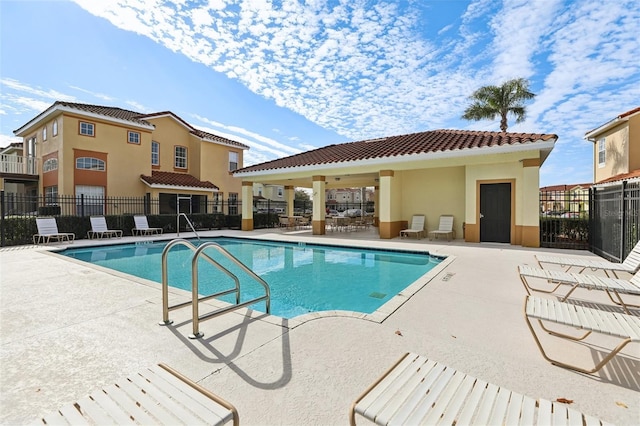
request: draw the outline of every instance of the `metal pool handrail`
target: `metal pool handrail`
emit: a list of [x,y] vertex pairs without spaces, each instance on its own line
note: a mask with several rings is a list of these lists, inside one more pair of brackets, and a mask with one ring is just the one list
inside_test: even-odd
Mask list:
[[[193,333],[188,338],[198,338],[204,336],[199,331],[199,322],[216,317],[220,315],[264,300],[266,305],[266,313],[270,315],[270,288],[267,283],[239,260],[217,243],[213,242],[207,242],[197,247],[183,239],[174,239],[163,249],[162,258],[162,288],[163,310],[163,320],[159,325],[167,325],[172,323],[168,315],[169,311],[187,306],[192,304],[193,326]],[[192,261],[192,300],[171,306],[168,303],[168,283],[167,260],[168,254],[172,247],[179,244],[183,245],[195,252]],[[198,288],[198,259],[202,256],[210,263],[233,279],[236,287],[207,296],[199,297]],[[264,287],[266,295],[244,302],[240,304],[240,281],[234,274],[204,252],[208,248],[213,248],[235,264]],[[236,292],[236,303],[203,315],[199,317],[199,302]]]
[[180,218],[182,215],[185,219],[187,223],[192,230],[196,236],[198,240],[200,240],[200,236],[199,235],[195,229],[192,223],[189,219],[187,215],[184,213],[180,213],[177,215],[176,224],[176,230],[177,234],[175,235],[179,236],[179,231],[180,227],[179,226]]

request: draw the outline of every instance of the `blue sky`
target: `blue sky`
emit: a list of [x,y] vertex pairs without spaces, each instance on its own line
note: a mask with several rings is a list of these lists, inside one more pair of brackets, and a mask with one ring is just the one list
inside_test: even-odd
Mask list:
[[557,133],[559,140],[541,170],[540,185],[592,182],[592,144],[583,139],[584,133],[640,105],[640,0],[605,1],[513,0],[430,1],[426,0],[260,0],[242,1],[220,0],[64,0],[50,1],[0,0],[0,147],[17,140],[12,132],[57,100],[115,106],[145,113],[170,110],[198,128],[248,144],[245,166],[336,143],[437,129],[499,130],[499,120],[470,122],[459,119],[476,88],[520,77],[528,79],[537,98],[529,102],[526,122],[509,121],[509,132]]

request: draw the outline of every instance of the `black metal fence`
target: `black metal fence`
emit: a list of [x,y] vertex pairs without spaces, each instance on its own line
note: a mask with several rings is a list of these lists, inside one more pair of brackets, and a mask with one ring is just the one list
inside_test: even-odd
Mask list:
[[591,217],[590,213],[589,192],[579,188],[575,190],[540,191],[540,247],[576,249],[589,249],[589,222]]
[[624,181],[618,184],[594,187],[590,190],[591,198],[590,210],[592,219],[590,223],[590,235],[591,251],[612,261],[622,262],[640,239],[640,181],[630,182]]

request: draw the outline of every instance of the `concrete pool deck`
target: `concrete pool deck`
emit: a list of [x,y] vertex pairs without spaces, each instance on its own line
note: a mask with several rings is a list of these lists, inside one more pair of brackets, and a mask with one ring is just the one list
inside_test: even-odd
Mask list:
[[[0,424],[25,424],[120,378],[155,363],[163,361],[238,407],[241,425],[347,425],[350,403],[406,351],[416,352],[478,378],[535,398],[574,400],[572,408],[618,425],[638,424],[640,417],[640,347],[633,342],[599,372],[588,375],[554,366],[543,359],[523,319],[524,288],[517,275],[517,264],[535,264],[534,254],[541,252],[594,257],[590,252],[525,248],[509,245],[401,239],[379,240],[375,232],[329,233],[325,236],[313,236],[307,231],[287,232],[265,230],[249,232],[211,231],[200,235],[220,235],[409,249],[428,249],[432,254],[456,256],[450,264],[380,322],[342,313],[289,320],[241,310],[200,323],[201,339],[191,340],[190,308],[170,312],[174,324],[165,328],[157,324],[162,318],[160,286],[51,255],[48,248],[29,246],[0,248]],[[602,347],[543,337],[543,342],[551,354],[586,365],[602,357]],[[603,292],[576,290],[573,299],[611,305]],[[613,340],[598,336],[596,343],[610,349]],[[146,236],[109,241],[118,243],[146,240]],[[172,297],[186,299],[184,292],[172,291]],[[72,246],[91,244],[83,239]]]

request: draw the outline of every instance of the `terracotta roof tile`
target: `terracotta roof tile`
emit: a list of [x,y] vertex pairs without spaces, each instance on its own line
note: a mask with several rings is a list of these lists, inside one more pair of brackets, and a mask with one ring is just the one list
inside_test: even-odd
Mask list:
[[149,185],[164,185],[180,187],[186,187],[210,189],[220,189],[215,185],[208,181],[201,181],[193,176],[188,174],[158,171],[153,171],[151,176],[140,175],[142,180]]
[[141,113],[114,107],[102,106],[96,105],[76,103],[62,101],[58,101],[53,105],[60,105],[86,112],[105,116],[122,120],[129,121],[147,126],[151,125],[150,123],[141,118]]
[[597,184],[607,183],[619,181],[628,180],[634,178],[640,178],[640,169],[636,169],[628,173],[620,174],[598,182]]
[[557,139],[557,135],[551,134],[509,133],[456,130],[436,130],[431,131],[331,145],[291,156],[238,169],[235,173],[281,169],[296,167],[348,162],[362,160],[432,153],[468,149],[511,145],[512,146]]

